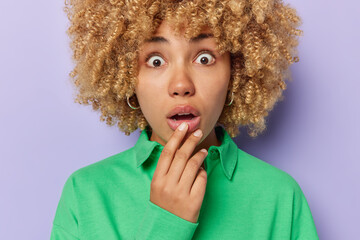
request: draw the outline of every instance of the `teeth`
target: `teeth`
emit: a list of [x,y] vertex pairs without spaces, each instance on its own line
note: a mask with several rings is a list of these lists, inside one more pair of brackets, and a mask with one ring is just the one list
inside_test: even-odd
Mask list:
[[190,113],[180,113],[176,114],[181,116],[182,115],[190,115]]

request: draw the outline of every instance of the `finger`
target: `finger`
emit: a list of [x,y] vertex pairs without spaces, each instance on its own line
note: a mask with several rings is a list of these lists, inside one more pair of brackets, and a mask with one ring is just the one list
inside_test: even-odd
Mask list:
[[207,181],[207,172],[202,168],[200,168],[198,172],[195,180],[191,188],[190,192],[190,196],[196,198],[198,198],[199,196],[203,197],[199,200],[203,201],[203,198],[205,194]]
[[180,179],[179,184],[183,190],[189,193],[190,193],[192,186],[198,175],[200,170],[202,169],[201,166],[208,153],[206,149],[202,149],[194,155],[188,162]]
[[188,137],[180,148],[180,149],[176,151],[175,155],[172,162],[167,175],[169,176],[168,181],[175,184],[179,184],[178,183],[188,162],[192,155],[194,150],[199,142],[202,136],[202,131],[199,129],[196,131]]
[[165,145],[160,156],[154,173],[153,178],[160,177],[166,175],[168,171],[172,161],[175,153],[178,148],[188,129],[188,123],[184,122],[175,130],[168,141]]

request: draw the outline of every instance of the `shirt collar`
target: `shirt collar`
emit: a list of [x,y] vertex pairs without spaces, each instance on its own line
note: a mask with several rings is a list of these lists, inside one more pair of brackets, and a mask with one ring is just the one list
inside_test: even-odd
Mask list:
[[[210,146],[208,150],[208,154],[207,158],[214,160],[220,158],[221,165],[225,176],[230,180],[231,180],[234,171],[237,163],[238,155],[238,147],[231,138],[223,127],[217,126],[215,129],[217,136],[221,142],[221,146]],[[144,162],[152,156],[159,157],[162,150],[164,146],[159,143],[155,141],[150,141],[150,133],[147,128],[142,131],[134,147],[136,156],[136,167],[140,167]]]

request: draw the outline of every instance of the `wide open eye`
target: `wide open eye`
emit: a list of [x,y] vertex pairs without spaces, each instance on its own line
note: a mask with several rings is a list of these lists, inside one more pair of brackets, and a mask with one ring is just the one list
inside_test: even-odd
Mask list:
[[206,53],[201,53],[197,58],[195,61],[197,63],[204,65],[208,65],[212,64],[215,60],[214,56],[212,54],[208,53],[204,52]]
[[150,56],[146,61],[147,65],[151,67],[157,68],[161,66],[161,65],[165,63],[165,62],[160,56],[154,55],[152,56]]

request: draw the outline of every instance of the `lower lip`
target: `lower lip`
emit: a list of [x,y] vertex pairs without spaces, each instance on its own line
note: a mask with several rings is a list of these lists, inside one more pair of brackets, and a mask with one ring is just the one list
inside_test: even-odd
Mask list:
[[180,124],[184,122],[186,122],[188,125],[188,132],[191,132],[195,130],[199,127],[200,121],[200,116],[197,116],[190,120],[176,120],[176,121],[170,118],[167,118],[167,122],[171,129],[175,131]]

